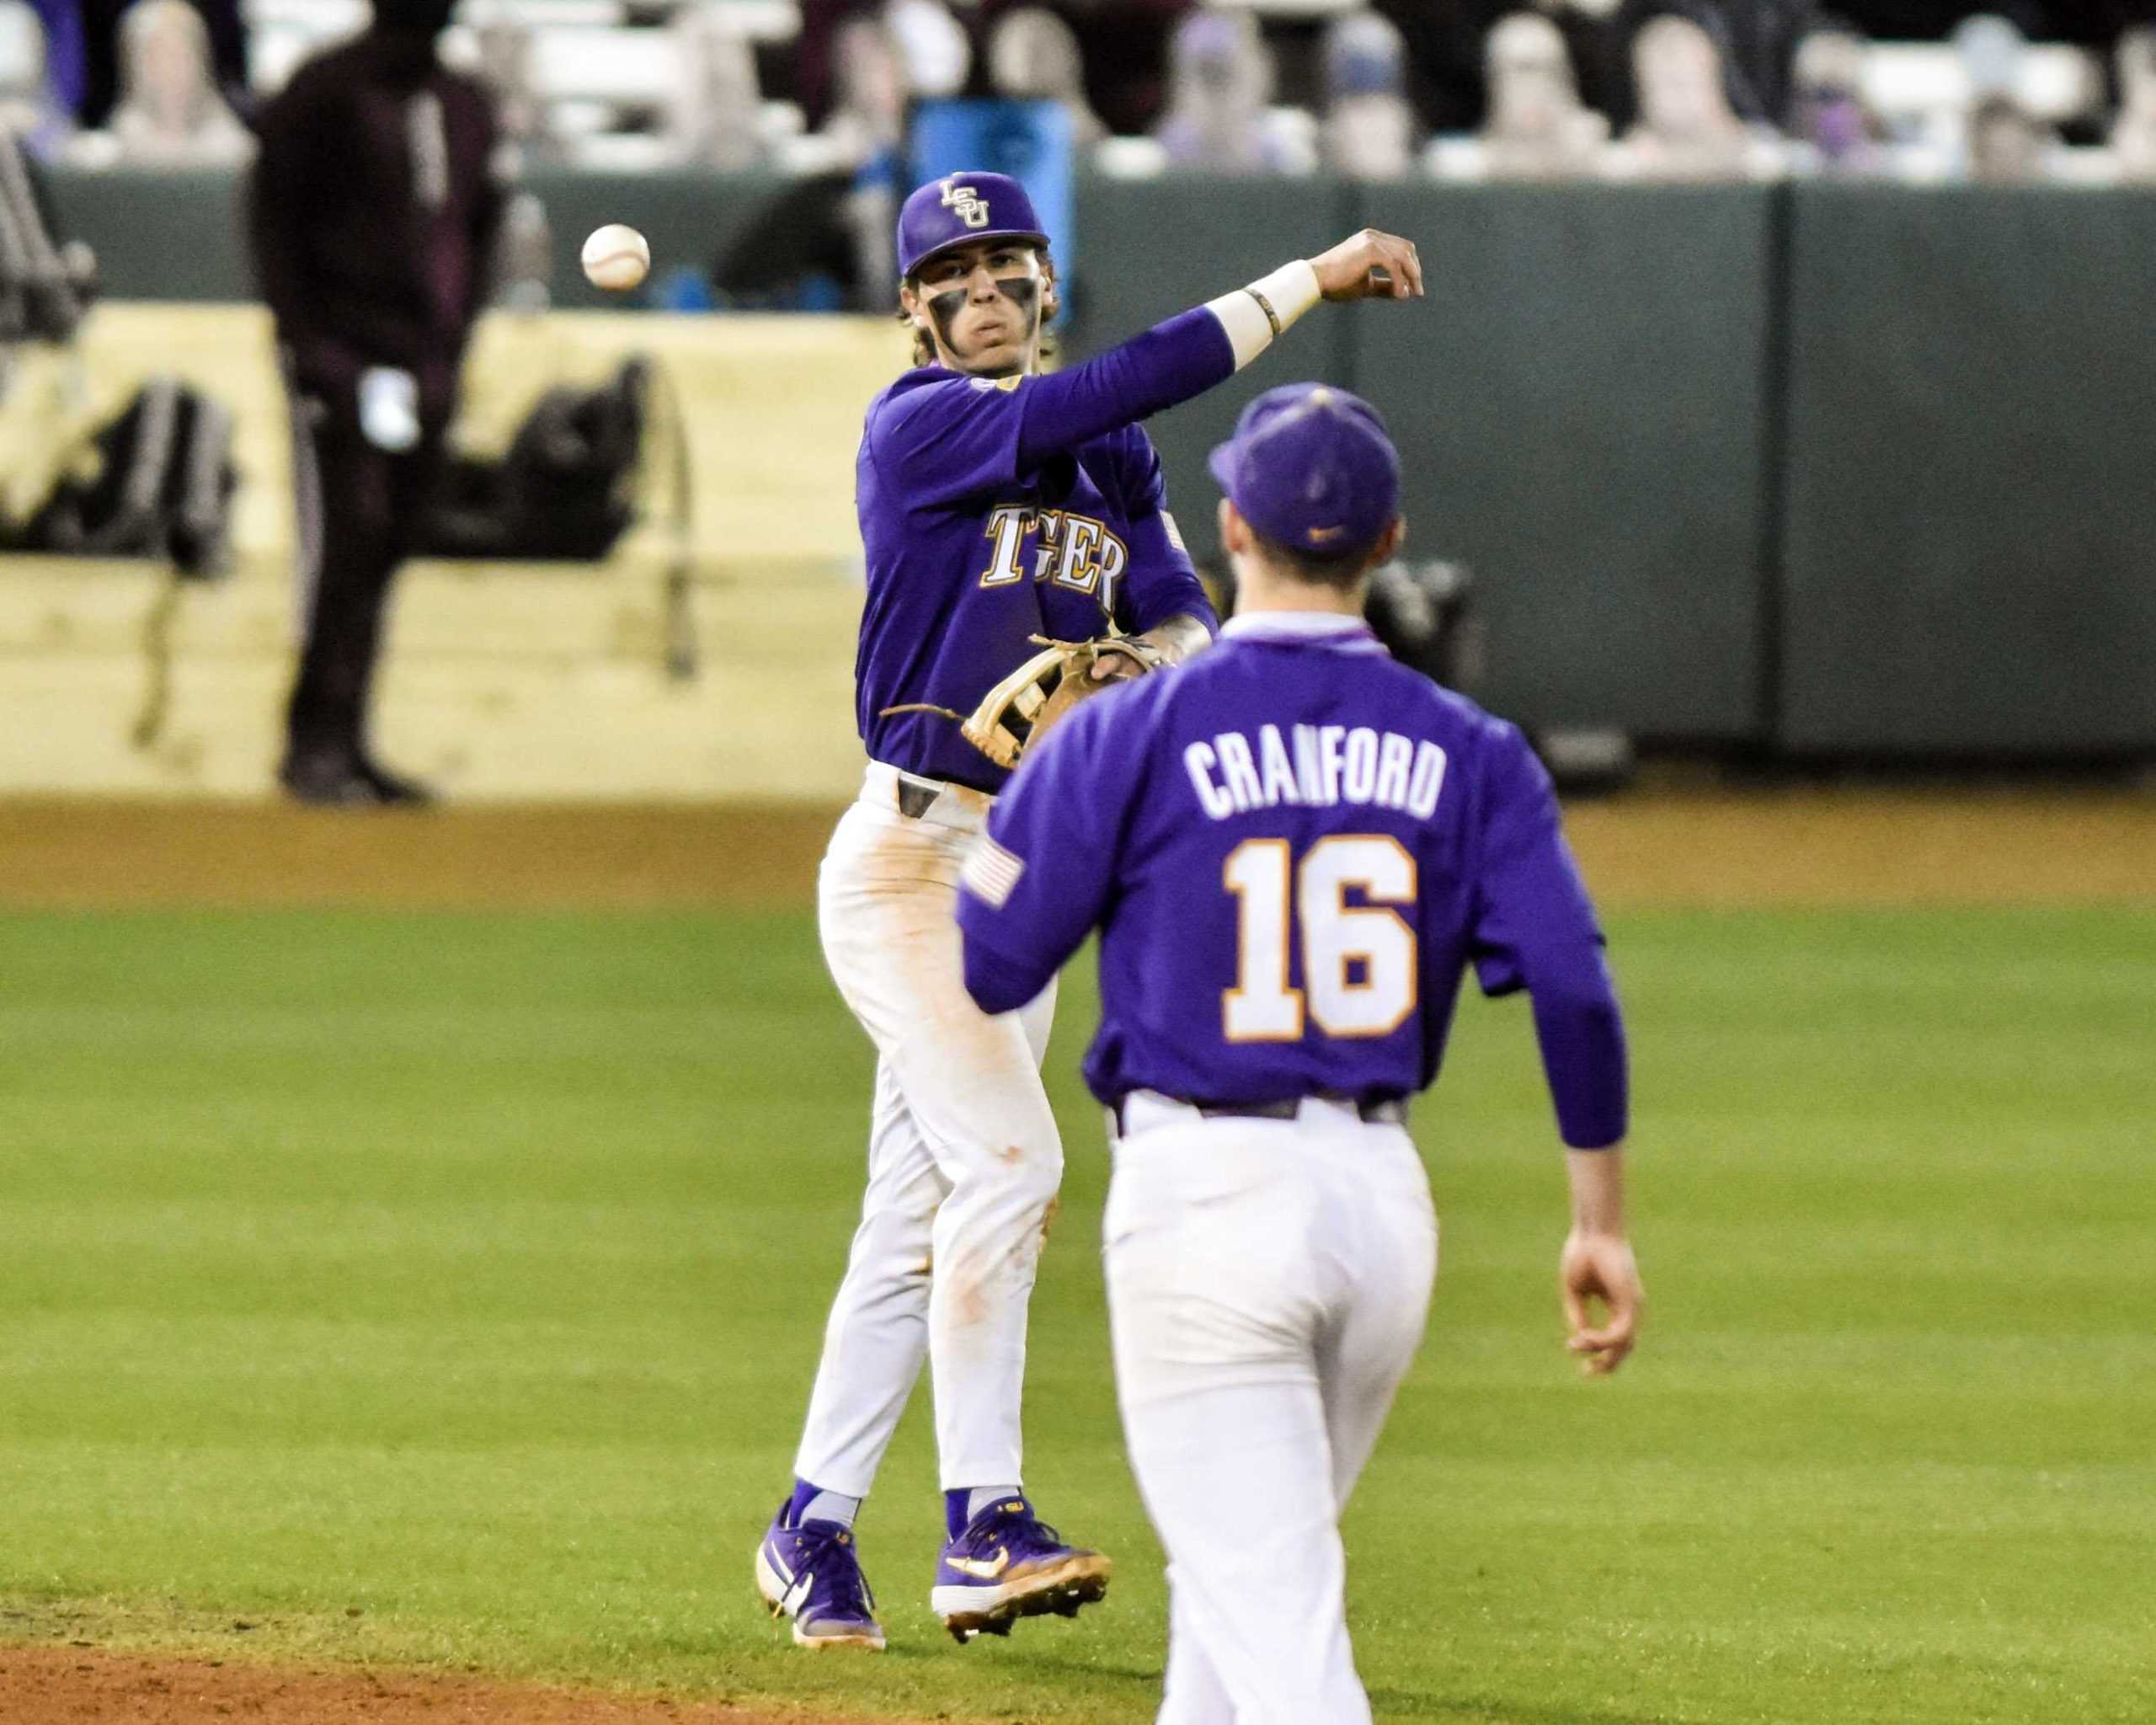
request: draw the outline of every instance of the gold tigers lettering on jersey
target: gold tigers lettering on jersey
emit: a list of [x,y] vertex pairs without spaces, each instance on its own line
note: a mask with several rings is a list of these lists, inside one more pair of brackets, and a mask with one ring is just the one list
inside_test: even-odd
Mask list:
[[992,541],[994,547],[990,564],[979,578],[979,585],[984,587],[1016,584],[1025,579],[1020,558],[1024,537],[1037,530],[1038,521],[1034,511],[1024,506],[1007,505],[991,508],[983,535]]
[[1065,518],[1054,578],[1057,585],[1075,591],[1091,593],[1097,585],[1098,569],[1093,556],[1106,528],[1097,519],[1070,514]]
[[1033,578],[1037,582],[1049,579],[1059,555],[1065,515],[1063,511],[1053,509],[1040,509],[1037,513],[1038,526],[1038,544],[1033,558]]
[[1058,511],[1052,535],[1045,534],[1039,568],[1052,577],[1055,585],[1075,592],[1101,595],[1104,610],[1112,608],[1112,585],[1128,564],[1128,549],[1123,540],[1102,520],[1071,511]]
[[1033,539],[1030,574],[1033,581],[1047,581],[1075,592],[1098,595],[1105,613],[1113,614],[1115,585],[1129,564],[1128,546],[1102,520],[1069,511],[1010,504],[990,510],[983,535],[993,543],[989,563],[977,579],[980,587],[1014,585],[1027,579],[1027,540]]

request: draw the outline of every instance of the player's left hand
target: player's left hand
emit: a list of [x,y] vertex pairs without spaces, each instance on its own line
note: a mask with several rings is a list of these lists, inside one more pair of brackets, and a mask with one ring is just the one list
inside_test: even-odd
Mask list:
[[[1561,1256],[1560,1280],[1569,1333],[1566,1345],[1588,1375],[1604,1375],[1614,1371],[1633,1348],[1644,1303],[1643,1288],[1630,1242],[1622,1234],[1587,1232],[1576,1227],[1566,1239]],[[1594,1322],[1593,1306],[1603,1307],[1600,1322]]]
[[1146,674],[1152,667],[1126,654],[1117,654],[1097,656],[1085,675],[1086,681],[1097,684],[1131,681]]

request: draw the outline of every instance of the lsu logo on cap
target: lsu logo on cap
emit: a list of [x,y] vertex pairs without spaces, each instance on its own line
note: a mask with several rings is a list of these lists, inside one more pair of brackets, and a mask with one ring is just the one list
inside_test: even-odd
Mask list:
[[952,210],[967,227],[976,229],[986,227],[990,220],[989,206],[972,185],[959,185],[953,180],[947,180],[942,189],[941,205]]

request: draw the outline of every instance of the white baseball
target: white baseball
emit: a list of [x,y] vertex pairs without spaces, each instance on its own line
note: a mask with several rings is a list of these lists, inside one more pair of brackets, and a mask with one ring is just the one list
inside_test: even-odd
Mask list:
[[650,249],[645,238],[635,229],[622,223],[610,223],[595,229],[586,239],[581,249],[581,264],[587,279],[600,288],[618,291],[632,289],[643,281],[650,266]]

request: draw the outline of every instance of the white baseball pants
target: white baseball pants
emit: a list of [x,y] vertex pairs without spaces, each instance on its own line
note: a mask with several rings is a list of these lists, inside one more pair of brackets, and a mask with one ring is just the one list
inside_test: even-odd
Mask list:
[[1039,1074],[1054,1011],[1054,985],[1018,1013],[987,1017],[966,995],[954,906],[959,869],[993,800],[982,793],[947,786],[920,820],[899,813],[895,771],[872,763],[861,796],[840,821],[819,872],[819,921],[825,959],[844,998],[878,1049],[864,1210],[832,1311],[796,1469],[797,1477],[846,1496],[866,1497],[926,1356],[931,1369],[942,1487],[947,1489],[1023,1483],[1021,1408],[1028,1305],[1047,1221],[1063,1172],[1059,1135]]
[[1337,1523],[1420,1343],[1436,1268],[1438,1231],[1426,1174],[1404,1128],[1363,1123],[1348,1107],[1307,1100],[1294,1120],[1200,1117],[1194,1108],[1140,1092],[1127,1100],[1103,1231],[1118,1395],[1134,1473],[1170,1559],[1170,1644],[1161,1725],[1369,1725],[1372,1712],[1354,1668],[1344,1613],[1344,1555]]

